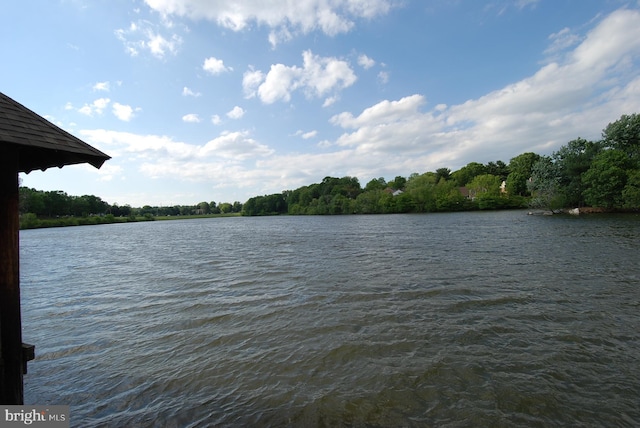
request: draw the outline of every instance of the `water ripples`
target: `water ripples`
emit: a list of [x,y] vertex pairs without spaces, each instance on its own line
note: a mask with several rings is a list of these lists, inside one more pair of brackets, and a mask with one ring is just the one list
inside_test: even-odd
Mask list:
[[28,231],[21,234],[24,341],[36,344],[37,359],[30,363],[25,386],[27,403],[71,405],[72,426],[554,426],[558,425],[633,426],[639,422],[640,370],[635,360],[640,350],[637,277],[640,224],[637,217],[573,219],[528,217],[518,212],[437,215],[245,218],[180,221]]

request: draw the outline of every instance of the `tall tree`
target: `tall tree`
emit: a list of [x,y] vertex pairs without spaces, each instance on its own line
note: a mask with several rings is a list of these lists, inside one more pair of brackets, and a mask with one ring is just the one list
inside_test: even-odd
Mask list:
[[539,160],[540,155],[531,152],[527,152],[510,159],[509,168],[510,172],[506,180],[507,190],[510,195],[520,195],[524,196],[528,195],[527,182],[531,176],[533,165]]
[[467,165],[452,173],[451,176],[457,183],[459,187],[465,186],[472,181],[474,177],[487,173],[487,167],[480,163],[476,162],[472,162],[467,164]]
[[549,208],[554,209],[564,207],[564,199],[559,196],[561,192],[559,184],[560,180],[557,165],[550,156],[542,156],[533,166],[531,176],[531,180],[527,182],[528,189],[532,196],[529,205],[535,208]]
[[609,124],[603,131],[603,139],[606,146],[619,150],[625,153],[631,158],[638,161],[640,157],[640,115],[636,113],[622,116],[615,122]]
[[502,180],[500,181],[505,181],[510,173],[509,168],[502,160],[498,160],[494,162],[492,161],[487,163],[486,167],[487,173],[497,176]]
[[595,157],[589,170],[583,174],[582,180],[585,187],[584,194],[585,200],[589,205],[608,208],[620,207],[624,205],[624,202],[622,193],[627,183],[627,171],[630,161],[626,153],[620,150],[611,149],[603,151]]
[[449,180],[451,177],[451,169],[447,168],[442,167],[444,168],[439,168],[435,171],[436,175],[436,181],[439,183],[440,179]]
[[566,206],[579,207],[584,205],[584,195],[585,186],[582,180],[582,176],[590,167],[595,156],[602,151],[602,144],[598,142],[592,142],[582,138],[578,138],[569,142],[557,151],[553,153],[552,158],[555,163],[558,176],[558,184],[562,190],[564,197]]

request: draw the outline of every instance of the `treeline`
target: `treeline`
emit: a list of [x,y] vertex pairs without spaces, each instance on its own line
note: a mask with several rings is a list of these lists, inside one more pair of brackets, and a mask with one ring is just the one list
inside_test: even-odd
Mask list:
[[508,164],[500,160],[484,164],[472,162],[456,171],[445,168],[421,174],[415,173],[406,178],[399,176],[387,183],[383,177],[369,181],[363,189],[357,178],[348,176],[340,178],[327,177],[321,182],[276,194],[252,197],[244,204],[243,215],[318,214],[420,213],[427,212],[519,208],[529,206],[539,208],[554,209],[590,206],[609,209],[636,210],[640,209],[640,115],[634,114],[623,116],[603,130],[601,141],[588,141],[581,138],[571,141],[549,156],[542,156],[529,151],[511,159]]
[[228,203],[204,202],[194,205],[154,206],[132,207],[128,205],[109,204],[99,197],[92,195],[74,196],[62,191],[43,191],[21,186],[19,190],[20,203],[19,208],[22,228],[27,228],[110,223],[128,221],[152,220],[158,217],[184,216],[237,213],[243,211],[241,202]]

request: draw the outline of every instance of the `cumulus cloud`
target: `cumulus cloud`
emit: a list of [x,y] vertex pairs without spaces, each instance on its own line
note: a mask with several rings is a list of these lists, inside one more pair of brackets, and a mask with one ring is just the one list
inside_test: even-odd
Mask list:
[[90,104],[86,104],[77,111],[87,116],[101,115],[106,107],[107,107],[111,100],[108,98],[100,98],[95,100]]
[[271,155],[274,151],[267,146],[262,144],[249,137],[248,131],[242,132],[224,132],[218,137],[206,143],[200,150],[201,156],[206,156],[213,155],[229,159],[239,160],[241,161],[251,158]]
[[375,61],[367,56],[363,54],[358,57],[358,64],[363,67],[363,68],[368,69],[374,66],[375,65]]
[[307,132],[301,134],[301,137],[304,139],[310,139],[316,137],[318,132],[316,131],[318,130],[315,130]]
[[108,92],[110,89],[110,83],[107,81],[103,82],[98,82],[93,85],[92,89],[95,91],[104,91]]
[[[324,147],[343,147],[352,149],[365,159],[373,154],[384,154],[389,163],[397,162],[407,166],[422,165],[421,170],[443,166],[458,167],[472,160],[484,162],[529,151],[548,152],[577,137],[598,138],[602,128],[623,114],[639,110],[638,100],[640,96],[640,79],[636,72],[640,56],[640,11],[620,10],[610,15],[596,26],[574,50],[565,53],[559,61],[544,65],[533,75],[480,97],[458,105],[448,106],[439,104],[429,111],[423,111],[428,102],[423,95],[417,94],[392,101],[385,100],[365,109],[359,114],[344,112],[333,116],[329,122],[346,131],[333,142],[323,142]],[[402,159],[393,160],[396,153],[402,154]]]
[[308,50],[303,52],[303,66],[287,66],[283,64],[272,64],[270,71],[265,74],[258,70],[251,69],[244,73],[243,88],[247,98],[258,96],[263,103],[269,104],[279,101],[289,102],[292,92],[301,88],[308,98],[319,98],[327,95],[335,100],[336,93],[354,84],[357,78],[348,62],[332,57],[321,57]]
[[274,46],[280,42],[289,40],[296,34],[306,34],[313,31],[320,31],[331,36],[350,31],[355,25],[357,19],[370,19],[387,13],[399,1],[395,0],[337,0],[329,2],[325,0],[302,0],[298,1],[274,0],[268,2],[258,1],[237,1],[231,2],[220,0],[209,1],[193,0],[145,0],[148,6],[166,16],[173,15],[187,17],[193,20],[209,20],[233,31],[241,31],[253,24],[270,28],[269,41]]
[[182,42],[182,38],[177,34],[170,34],[170,28],[162,27],[143,20],[136,22],[132,22],[128,28],[124,29],[117,29],[115,32],[116,37],[123,43],[126,52],[131,56],[135,57],[146,51],[150,53],[155,57],[160,59],[164,58],[167,54],[176,55]]
[[108,151],[115,160],[124,158],[142,162],[140,170],[144,175],[154,178],[165,177],[176,179],[200,181],[216,179],[234,174],[230,173],[235,170],[241,174],[243,169],[242,163],[249,160],[269,157],[274,152],[269,147],[253,139],[247,131],[225,132],[201,145],[192,144],[176,141],[169,137],[157,135],[140,135],[132,133],[99,129],[79,131],[81,136],[89,142]]
[[264,80],[266,76],[260,70],[256,70],[251,66],[243,75],[243,80],[242,84],[244,93],[246,98],[251,98],[255,97],[257,93],[257,89]]
[[222,121],[219,115],[212,115],[211,120],[211,121],[214,125],[218,125],[222,123]]
[[210,57],[205,59],[204,63],[202,68],[207,72],[214,75],[220,74],[225,72],[232,71],[233,68],[225,66],[223,60],[218,59],[214,57]]
[[113,107],[113,114],[120,120],[128,122],[133,118],[136,111],[140,111],[140,107],[135,109],[128,105],[124,105],[116,102],[114,102]]
[[188,87],[184,87],[182,93],[183,96],[200,97],[201,95],[201,93],[199,92],[195,92],[189,88]]
[[236,106],[226,114],[228,118],[235,119],[239,119],[243,117],[245,113],[244,109],[238,106]]
[[187,114],[182,117],[182,119],[184,122],[191,123],[199,123],[200,121],[198,114],[190,113],[192,114]]
[[[279,153],[252,138],[248,132],[224,132],[201,146],[182,143],[163,136],[143,136],[105,131],[86,131],[80,133],[116,158],[118,154],[144,160],[142,170],[145,175],[221,183],[235,189],[250,188],[250,195],[273,193],[319,181],[326,176],[356,176],[363,180],[381,176],[390,177],[446,167],[456,169],[471,161],[486,162],[500,159],[506,162],[512,157],[525,152],[550,153],[575,138],[599,139],[602,128],[622,115],[640,110],[640,77],[637,72],[640,61],[640,11],[622,9],[602,19],[589,31],[574,42],[557,51],[554,61],[546,63],[529,76],[483,96],[455,105],[431,104],[425,95],[417,93],[380,101],[358,110],[341,112],[330,117],[330,123],[340,135],[321,141],[315,153]],[[310,59],[321,67],[274,65],[267,74],[251,69],[244,74],[245,95],[259,97],[263,102],[284,100],[297,90],[315,98],[324,89],[323,97],[334,97],[345,81],[326,79],[326,86],[311,85],[325,73],[331,74],[320,60],[309,52]],[[300,131],[294,135],[312,138],[313,131]],[[551,37],[548,44],[556,43]]]

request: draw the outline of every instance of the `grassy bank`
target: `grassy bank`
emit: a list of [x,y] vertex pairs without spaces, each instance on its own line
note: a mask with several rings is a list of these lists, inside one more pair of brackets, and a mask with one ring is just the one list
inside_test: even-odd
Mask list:
[[241,215],[237,213],[200,215],[168,216],[155,216],[148,214],[141,216],[117,217],[110,214],[102,216],[75,217],[71,216],[52,218],[38,218],[35,214],[29,213],[21,216],[20,221],[20,230],[57,227],[63,227],[122,223],[127,223],[149,221],[162,221],[226,217],[234,217]]

